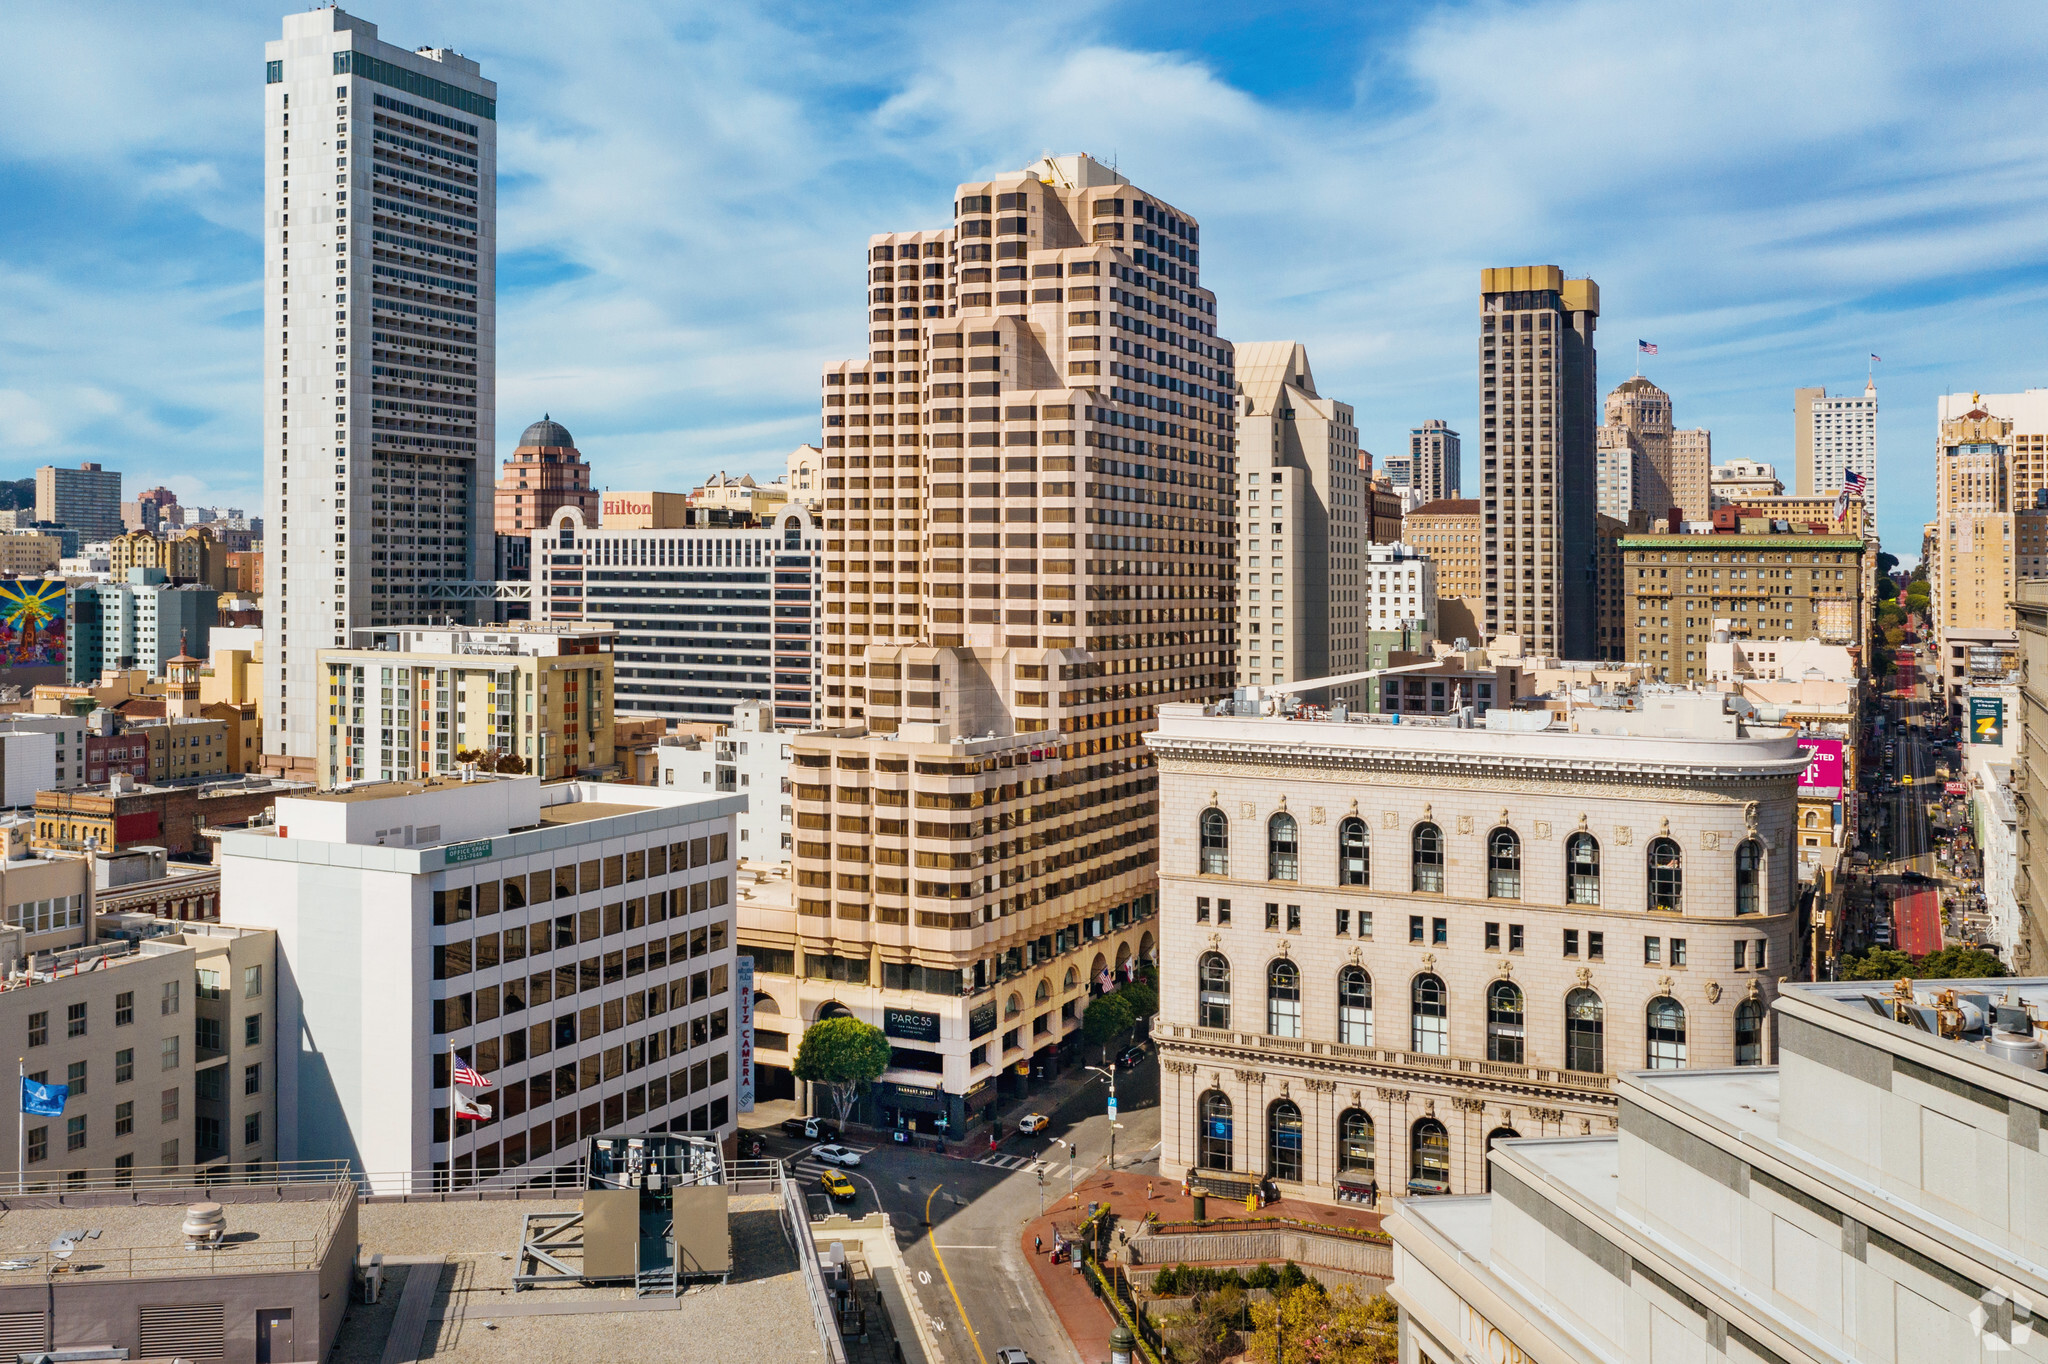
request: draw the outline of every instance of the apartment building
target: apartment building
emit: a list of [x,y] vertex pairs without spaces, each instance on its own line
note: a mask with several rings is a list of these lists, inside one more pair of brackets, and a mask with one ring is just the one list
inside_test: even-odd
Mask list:
[[1785,489],[1772,464],[1746,459],[1736,459],[1710,467],[1710,502],[1712,507],[1740,504],[1752,498],[1782,496]]
[[1858,644],[1865,638],[1864,557],[1872,548],[1859,536],[1788,530],[1753,533],[1750,521],[1741,532],[1704,535],[1628,535],[1618,540],[1624,596],[1623,617],[1629,659],[1660,680],[1684,683],[1709,676],[1708,647],[1719,630],[1758,639],[1815,638],[1827,643]]
[[1164,859],[1161,872],[1161,1170],[1233,1197],[1269,1178],[1289,1197],[1373,1202],[1379,1195],[1482,1192],[1488,1152],[1505,1139],[1612,1131],[1622,1072],[1761,1065],[1770,1055],[1768,1011],[1797,939],[1792,845],[1794,786],[1806,762],[1788,733],[1749,730],[1716,696],[1674,697],[1654,712],[1609,711],[1569,732],[1544,712],[1493,709],[1476,729],[1447,716],[1353,717],[1343,721],[1239,716],[1169,705],[1149,741],[1160,759]]
[[496,534],[529,537],[537,530],[552,523],[555,513],[566,505],[580,509],[592,525],[598,521],[597,494],[591,487],[591,470],[566,427],[546,416],[526,427],[511,457],[505,461],[496,485],[494,520]]
[[0,575],[9,578],[33,578],[56,572],[61,564],[62,546],[57,537],[34,531],[0,533]]
[[1414,493],[1418,504],[1458,497],[1462,484],[1460,435],[1440,419],[1432,419],[1410,430],[1407,456],[1390,456],[1384,464],[1396,488]]
[[218,618],[219,591],[207,587],[170,585],[160,567],[128,569],[125,582],[77,583],[68,590],[65,677],[71,685],[92,685],[108,673],[140,670],[152,678],[162,677],[171,660],[183,651],[207,655],[210,633]]
[[818,523],[800,506],[789,506],[770,524],[716,509],[692,508],[681,494],[606,492],[604,526],[590,527],[576,508],[563,508],[533,543],[536,619],[567,625],[587,622],[612,627],[617,661],[616,708],[619,714],[727,724],[748,703],[771,703],[779,726],[799,729],[818,723],[823,689],[824,540]]
[[694,795],[737,794],[746,800],[746,810],[735,819],[739,859],[769,862],[789,860],[793,850],[792,744],[788,735],[777,732],[772,706],[760,702],[736,706],[733,723],[708,739],[694,735],[667,736],[655,747],[652,783],[668,790]]
[[[1141,740],[1162,700],[1217,696],[1235,681],[1231,559],[1237,553],[1234,348],[1217,336],[1215,295],[1200,285],[1200,226],[1192,217],[1087,156],[1062,156],[958,190],[951,226],[870,238],[870,354],[824,373],[825,730],[795,740],[797,909],[784,950],[794,971],[818,959],[830,989],[862,973],[843,1006],[884,1026],[892,1010],[919,1017],[876,1101],[959,1120],[1059,1061],[1096,969],[1148,952],[1154,858],[1150,761]],[[1288,554],[1285,516],[1258,552]],[[913,808],[961,815],[916,818]]]
[[[74,789],[90,781],[86,751],[89,725],[87,718],[70,714],[50,715],[17,712],[0,719],[0,735],[43,735],[50,741],[47,753],[37,746],[19,750],[18,757],[25,765],[20,771],[23,781],[27,780],[31,769],[43,779],[35,789]],[[15,780],[17,753],[11,749],[7,755],[8,789],[12,792],[20,789]]]
[[[1370,545],[1366,556],[1364,610],[1367,629],[1374,633],[1412,628],[1433,638],[1438,635],[1438,584],[1436,563],[1416,546],[1398,543]],[[1362,690],[1369,690],[1366,684],[1358,684]]]
[[[1599,513],[1615,519],[1625,519],[1642,503],[1652,497],[1659,484],[1642,443],[1627,428],[1604,422],[1596,435],[1596,493]],[[1658,512],[1660,521],[1668,514],[1668,510]]]
[[[1305,347],[1299,342],[1240,343],[1236,348],[1240,582],[1237,600],[1237,636],[1242,645],[1237,675],[1240,686],[1350,674],[1363,668],[1364,635],[1361,564],[1371,534],[1372,488],[1362,464],[1352,407],[1318,395]],[[1360,692],[1355,684],[1319,691],[1332,700],[1356,700]]]
[[109,543],[110,572],[117,580],[129,580],[134,569],[160,569],[163,580],[182,585],[195,585],[225,592],[235,586],[234,575],[228,563],[228,548],[215,539],[211,527],[196,525],[181,532],[158,534],[140,530],[129,531]]
[[[280,799],[274,828],[223,836],[222,896],[244,920],[277,932],[279,1159],[345,1161],[376,1189],[407,1190],[415,1173],[460,1186],[501,1174],[522,1179],[580,1157],[583,1140],[600,1132],[693,1131],[722,1140],[734,1132],[733,826],[739,798],[687,796],[652,788],[481,775],[476,780],[393,783]],[[451,1056],[488,1078],[489,1119],[459,1122],[452,1113]]]
[[489,488],[495,436],[496,87],[474,61],[443,47],[404,48],[380,40],[377,26],[330,6],[283,17],[281,37],[265,46],[264,520],[269,527],[263,618],[270,634],[263,705],[272,770],[311,774],[326,747],[329,698],[317,651],[348,646],[352,630],[426,620],[474,621],[480,602],[488,613],[494,546]]
[[1435,564],[1439,617],[1438,637],[1448,640],[1464,639],[1476,644],[1484,642],[1479,630],[1485,618],[1485,559],[1480,500],[1476,499],[1450,499],[1426,503],[1409,513],[1404,523],[1404,539]]
[[1978,992],[1941,982],[1788,984],[1777,1000],[1778,1065],[1691,1075],[1651,1070],[1617,1077],[1618,1131],[1504,1141],[1489,1159],[1490,1192],[1403,1201],[1390,1219],[1403,1361],[1586,1359],[1776,1361],[1803,1364],[1852,1359],[1880,1364],[2043,1357],[2032,1305],[2042,1300],[2043,1225],[2028,1200],[2044,1172],[2036,1118],[2048,1100],[2031,1026],[2048,1002],[2048,982],[2024,978]]
[[1595,335],[1599,306],[1598,285],[1590,279],[1568,280],[1555,265],[1485,269],[1481,275],[1480,392],[1483,430],[1481,492],[1485,587],[1483,633],[1489,639],[1508,632],[1520,635],[1535,652],[1585,659],[1593,656],[1597,627],[1594,577],[1598,408]]
[[2015,625],[2013,600],[2023,564],[2039,561],[2048,509],[2016,501],[2012,481],[2018,462],[2013,419],[1977,406],[1941,422],[1936,465],[1936,543],[1928,574],[1937,650],[1944,662],[1950,657],[1953,641],[1984,631],[2012,630]]
[[1864,496],[1874,521],[1877,471],[1877,432],[1878,400],[1873,377],[1861,394],[1829,394],[1824,387],[1795,389],[1794,435],[1795,495],[1816,496],[1837,492],[1845,486],[1846,475],[1852,471],[1862,476]]
[[2015,603],[2020,669],[2015,755],[2010,767],[2017,819],[2015,832],[2017,873],[2012,891],[2017,904],[2016,941],[2011,960],[2016,970],[2032,970],[2048,959],[2048,786],[2036,785],[2048,780],[2048,579],[2028,578],[2018,584]]
[[42,466],[35,472],[35,519],[39,522],[51,522],[76,531],[87,541],[110,540],[122,534],[121,501],[121,472],[103,469],[99,463],[82,463],[77,469]]
[[547,780],[613,765],[614,640],[609,626],[543,621],[471,627],[410,627],[356,630],[352,649],[321,649],[318,654],[330,701],[320,781],[327,788],[364,780],[393,781],[458,771],[469,752],[489,770],[528,772]]

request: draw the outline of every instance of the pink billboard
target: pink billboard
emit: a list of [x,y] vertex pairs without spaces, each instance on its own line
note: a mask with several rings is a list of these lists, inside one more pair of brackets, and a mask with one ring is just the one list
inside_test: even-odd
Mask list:
[[1797,742],[1808,758],[1808,764],[1799,780],[1799,794],[1803,796],[1839,795],[1844,785],[1845,769],[1843,740],[1802,736]]

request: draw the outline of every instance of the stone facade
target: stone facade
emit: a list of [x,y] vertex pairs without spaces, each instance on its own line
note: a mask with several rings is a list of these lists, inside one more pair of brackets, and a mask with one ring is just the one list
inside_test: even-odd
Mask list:
[[[1207,716],[1196,707],[1166,706],[1152,744],[1161,764],[1161,1008],[1163,1172],[1195,1169],[1214,1188],[1272,1175],[1289,1197],[1354,1198],[1385,1191],[1480,1192],[1488,1144],[1505,1136],[1572,1135],[1613,1129],[1615,1073],[1652,1066],[1759,1064],[1771,1054],[1764,1022],[1797,932],[1793,795],[1803,764],[1789,730],[1744,735],[1728,716],[1725,737],[1674,739],[1628,734],[1630,716],[1603,715],[1607,734],[1526,729],[1541,717],[1496,713],[1511,729],[1460,729],[1429,720],[1316,722]],[[1683,871],[1678,910],[1652,910],[1649,860],[1674,844]],[[1568,1055],[1567,999],[1590,990],[1603,1011],[1598,1055],[1584,1029]],[[1582,832],[1597,841],[1597,884],[1569,893],[1568,847]],[[1652,1002],[1673,1001],[1683,1009],[1683,1040],[1650,1037]],[[1737,913],[1737,857],[1760,852],[1750,912]],[[1438,892],[1412,852],[1431,825],[1439,835]],[[1211,1091],[1229,1100],[1229,1142],[1202,1120]],[[1493,869],[1489,852],[1501,832],[1513,833],[1517,855]],[[1369,988],[1361,1011],[1343,978],[1355,969]],[[1365,865],[1343,844],[1364,826]],[[1228,966],[1227,990],[1203,970],[1218,958]],[[1520,991],[1520,1009],[1497,1007],[1507,986]],[[1299,1113],[1298,1161],[1285,1126]],[[1738,1012],[1756,1028],[1738,1047]]]

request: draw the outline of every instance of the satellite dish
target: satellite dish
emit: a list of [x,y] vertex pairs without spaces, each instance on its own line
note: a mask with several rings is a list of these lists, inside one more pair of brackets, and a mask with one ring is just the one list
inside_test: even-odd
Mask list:
[[86,1239],[97,1239],[101,1233],[100,1229],[80,1229],[60,1231],[49,1245],[49,1253],[53,1259],[61,1263],[69,1260],[75,1253],[79,1242]]

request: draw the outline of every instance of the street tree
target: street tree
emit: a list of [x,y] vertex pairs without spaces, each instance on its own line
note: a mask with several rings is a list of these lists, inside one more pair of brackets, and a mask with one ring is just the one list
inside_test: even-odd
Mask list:
[[1123,991],[1100,995],[1088,1005],[1083,1017],[1083,1039],[1090,1046],[1099,1047],[1105,1046],[1134,1023],[1136,1018]]
[[831,1097],[839,1123],[845,1123],[860,1092],[879,1078],[890,1062],[891,1048],[882,1030],[852,1017],[840,1016],[813,1024],[802,1036],[793,1070],[796,1079],[823,1085]]
[[1246,1357],[1261,1364],[1392,1364],[1398,1357],[1398,1309],[1386,1295],[1367,1295],[1348,1285],[1331,1292],[1313,1280],[1289,1291],[1277,1291],[1270,1300],[1249,1305],[1254,1327]]

